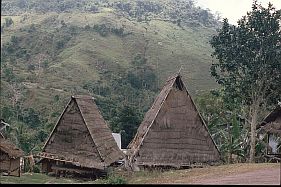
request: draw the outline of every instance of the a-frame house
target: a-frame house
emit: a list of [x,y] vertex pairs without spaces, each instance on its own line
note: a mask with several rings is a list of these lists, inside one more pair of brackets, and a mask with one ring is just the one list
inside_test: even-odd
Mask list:
[[275,156],[280,158],[281,156],[281,104],[278,104],[275,109],[266,116],[260,126],[259,129],[261,129],[260,133],[264,133],[267,134],[267,156],[270,155],[275,155]]
[[62,113],[58,121],[45,144],[42,152],[37,156],[41,157],[42,171],[46,173],[50,172],[61,173],[73,172],[76,173],[92,175],[93,176],[105,171],[106,168],[124,157],[124,155],[118,147],[116,142],[113,137],[110,129],[103,118],[95,103],[93,98],[91,96],[83,95],[77,95],[72,97]]
[[220,153],[195,105],[183,82],[179,73],[167,80],[162,90],[155,100],[152,106],[146,114],[143,121],[140,125],[134,138],[128,146],[127,164],[134,170],[135,170],[145,167],[174,167],[176,168],[187,167],[196,163],[215,163],[220,160]]

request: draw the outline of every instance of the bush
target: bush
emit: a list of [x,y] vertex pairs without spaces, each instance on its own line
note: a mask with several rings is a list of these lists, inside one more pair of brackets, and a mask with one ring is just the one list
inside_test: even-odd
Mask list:
[[94,28],[93,26],[94,31],[98,32],[102,37],[106,37],[109,33],[110,32],[110,28],[109,28],[104,24],[100,24],[102,25],[94,25]]
[[125,180],[122,176],[120,176],[114,175],[110,175],[107,180],[106,184],[127,184],[126,178]]
[[41,166],[35,165],[34,164],[33,171],[35,173],[40,173],[41,172],[40,167]]
[[12,26],[11,25],[15,23],[13,22],[12,18],[8,17],[4,19],[6,20],[5,21],[6,27]]

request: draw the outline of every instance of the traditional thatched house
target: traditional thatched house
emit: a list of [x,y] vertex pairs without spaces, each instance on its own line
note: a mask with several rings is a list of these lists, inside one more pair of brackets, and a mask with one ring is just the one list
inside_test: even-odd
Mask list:
[[267,153],[270,155],[281,155],[281,107],[279,104],[271,113],[267,115],[261,124],[260,128],[263,131],[267,134],[267,140],[268,146]]
[[128,165],[132,167],[135,170],[144,167],[158,166],[162,167],[175,167],[177,168],[190,166],[196,163],[208,163],[215,162],[220,160],[220,155],[218,149],[209,133],[207,128],[183,82],[180,75],[178,74],[167,80],[162,90],[145,116],[143,122],[141,123],[135,136],[128,146]]
[[18,176],[19,178],[21,174],[20,163],[20,158],[24,155],[23,151],[18,148],[12,143],[6,139],[5,140],[3,136],[0,136],[0,173],[9,175],[14,176]]
[[42,171],[47,173],[52,171],[58,174],[61,172],[65,173],[68,172],[73,172],[83,174],[87,174],[93,177],[104,171],[109,166],[113,164],[117,161],[123,158],[123,154],[117,145],[111,133],[111,131],[99,111],[92,97],[88,96],[79,95],[73,96],[65,108],[51,134],[45,144],[43,150],[39,155],[43,159],[41,160],[42,166]]

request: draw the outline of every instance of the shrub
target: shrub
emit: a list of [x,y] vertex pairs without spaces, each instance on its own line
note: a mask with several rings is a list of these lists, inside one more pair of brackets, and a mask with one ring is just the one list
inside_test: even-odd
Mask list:
[[36,173],[40,173],[41,171],[39,166],[38,165],[34,165],[33,168],[33,172]]
[[6,28],[7,27],[8,27],[11,25],[15,23],[13,21],[12,18],[8,17],[6,18],[5,19]]
[[122,176],[120,176],[114,175],[110,175],[107,180],[106,184],[127,184],[126,178],[125,180]]

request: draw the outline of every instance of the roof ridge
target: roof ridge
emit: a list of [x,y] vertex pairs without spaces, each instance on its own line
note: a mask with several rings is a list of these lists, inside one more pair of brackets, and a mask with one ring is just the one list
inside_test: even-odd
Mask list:
[[[77,98],[76,99],[74,98],[80,112],[82,116],[82,118],[85,124],[87,129],[91,136],[91,140],[92,139],[94,144],[95,144],[97,151],[100,157],[102,162],[106,161],[105,160],[102,156],[98,147],[94,139],[94,137],[91,132],[86,121],[83,113],[79,105],[76,100]],[[92,100],[94,103],[93,99]]]
[[92,96],[88,95],[72,95],[71,98],[78,99],[94,99],[92,100],[96,99]]

